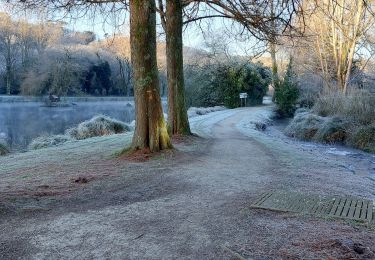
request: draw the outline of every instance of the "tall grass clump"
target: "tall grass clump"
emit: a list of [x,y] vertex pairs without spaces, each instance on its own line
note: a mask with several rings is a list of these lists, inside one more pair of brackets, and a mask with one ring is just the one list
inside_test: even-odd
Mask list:
[[362,126],[358,128],[354,129],[347,141],[348,144],[353,147],[366,151],[366,152],[375,153],[375,123],[366,126]]
[[288,126],[286,127],[285,131],[286,135],[307,141],[312,140],[312,139],[318,131],[325,121],[325,118],[322,117],[311,113],[309,112],[301,111],[297,111],[295,116]]
[[81,123],[76,127],[71,128],[65,131],[65,135],[57,135],[43,136],[35,138],[29,145],[29,149],[33,150],[57,146],[70,141],[80,140],[89,138],[94,137],[117,134],[126,132],[131,130],[131,127],[123,122],[111,118],[103,115],[98,115],[89,120],[85,121]]
[[108,135],[123,133],[131,130],[129,126],[122,122],[112,118],[102,115],[98,115],[89,120],[80,123],[77,127],[66,130],[66,135],[68,135],[75,139],[80,140],[89,138],[94,137]]
[[322,116],[338,116],[346,119],[351,121],[352,123],[362,125],[368,125],[375,122],[375,94],[371,94],[370,92],[363,90],[352,90],[346,95],[340,92],[333,92],[322,94],[317,100],[313,108],[314,112]]
[[28,148],[32,150],[35,150],[50,147],[57,146],[62,144],[68,141],[72,140],[69,136],[63,135],[52,135],[50,136],[41,136],[34,139],[32,141],[29,145]]
[[302,113],[296,113],[295,117],[288,126],[285,131],[287,135],[301,139],[330,143],[343,143],[349,146],[369,152],[375,153],[375,95],[367,91],[358,89],[352,89],[347,95],[340,92],[334,92],[322,93],[316,102],[311,111],[302,111]]

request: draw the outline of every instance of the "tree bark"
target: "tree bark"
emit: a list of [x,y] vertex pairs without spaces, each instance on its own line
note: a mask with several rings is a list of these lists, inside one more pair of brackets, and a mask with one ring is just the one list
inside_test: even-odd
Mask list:
[[6,40],[7,44],[6,49],[7,47],[6,56],[6,93],[7,95],[11,95],[12,77],[12,69],[11,50],[11,37],[9,36],[8,35]]
[[169,133],[173,135],[178,134],[186,135],[191,134],[190,129],[187,112],[185,97],[183,62],[183,41],[182,37],[183,23],[183,6],[181,0],[166,0],[166,22],[165,26],[166,32],[166,44],[167,66],[168,92],[168,127]]
[[135,99],[136,121],[136,126],[132,142],[132,150],[149,149],[152,153],[164,149],[172,148],[163,114],[160,95],[158,74],[156,52],[156,9],[154,0],[130,0],[130,30],[131,52],[131,60],[134,71],[134,85]]
[[272,82],[274,89],[275,87],[275,85],[278,80],[278,69],[276,57],[276,35],[277,31],[275,19],[275,8],[273,0],[271,1],[270,2],[271,14],[272,22],[271,20],[272,30],[272,38],[270,42],[270,51],[272,63]]
[[275,84],[278,79],[278,69],[276,55],[276,44],[272,42],[270,44],[270,51],[272,63],[272,79],[273,87],[275,87]]

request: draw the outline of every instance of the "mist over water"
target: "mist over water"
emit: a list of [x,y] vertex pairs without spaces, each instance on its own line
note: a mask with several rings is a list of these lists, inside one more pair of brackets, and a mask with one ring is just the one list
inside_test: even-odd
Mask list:
[[134,107],[134,101],[102,101],[94,102],[91,101],[87,102],[77,102],[68,107],[47,107],[41,102],[18,102],[12,103],[0,102],[0,138],[5,139],[13,150],[25,149],[32,139],[42,135],[63,134],[65,130],[78,124],[83,121],[90,119],[94,116],[100,114],[106,115],[124,122],[129,123],[134,120],[135,116]]

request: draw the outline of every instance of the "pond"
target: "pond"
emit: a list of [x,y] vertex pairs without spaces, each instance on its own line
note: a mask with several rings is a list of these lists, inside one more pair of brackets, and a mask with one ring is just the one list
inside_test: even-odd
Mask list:
[[19,150],[25,149],[32,139],[42,135],[61,134],[68,128],[75,126],[81,122],[91,118],[96,115],[101,114],[106,115],[125,122],[129,123],[134,120],[135,116],[134,107],[134,101],[90,101],[86,102],[75,102],[66,107],[46,107],[43,102],[16,102],[12,103],[4,102],[0,102],[0,138],[6,139],[12,150]]

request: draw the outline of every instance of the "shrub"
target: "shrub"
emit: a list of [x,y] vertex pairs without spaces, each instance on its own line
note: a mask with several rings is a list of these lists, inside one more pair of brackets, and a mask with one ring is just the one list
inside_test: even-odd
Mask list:
[[67,129],[66,134],[73,138],[78,140],[85,139],[98,136],[110,135],[114,134],[123,133],[131,130],[131,128],[126,124],[122,122],[103,115],[98,115],[89,120],[85,121],[81,123],[75,128]]
[[341,143],[345,141],[347,137],[347,135],[348,123],[344,120],[340,118],[336,117],[332,117],[334,118],[327,118],[326,120],[321,126],[316,133],[313,138],[313,140],[320,142],[333,143]]
[[270,70],[259,63],[254,64],[247,62],[236,62],[238,63],[214,64],[209,64],[201,67],[197,66],[196,67],[190,66],[185,71],[187,94],[187,103],[191,106],[198,106],[209,107],[221,105],[231,108],[240,107],[239,93],[244,92],[248,93],[247,105],[253,105],[262,104],[263,98],[267,91],[271,80],[271,75]]
[[57,146],[62,144],[66,142],[71,140],[72,139],[68,136],[64,135],[54,135],[50,136],[42,136],[34,139],[29,145],[29,149],[34,150],[51,147]]
[[294,114],[296,107],[297,101],[299,96],[299,92],[297,82],[296,84],[294,73],[292,69],[292,60],[290,60],[286,73],[283,79],[275,81],[275,86],[274,99],[277,106],[276,108],[276,112],[279,117],[290,117]]
[[0,156],[3,156],[9,154],[10,151],[9,150],[6,144],[1,142],[0,143]]
[[313,114],[308,112],[301,112],[303,113],[298,113],[287,127],[285,130],[286,135],[300,139],[305,140],[312,140],[312,139],[325,122],[325,118]]
[[362,126],[356,129],[350,136],[347,143],[351,146],[363,150],[367,152],[375,153],[375,123],[370,125],[364,126]]
[[[247,93],[248,97],[246,101],[247,105],[259,105],[263,103],[263,98],[266,94],[269,85],[271,81],[271,75],[269,69],[266,69],[263,65],[258,63],[254,64],[248,63],[244,63],[242,64],[238,64],[228,68],[224,76],[227,82],[226,84],[219,84],[223,97],[224,104],[226,107],[233,108],[238,107],[241,105],[239,97],[239,93]],[[225,82],[224,78],[221,82]]]

